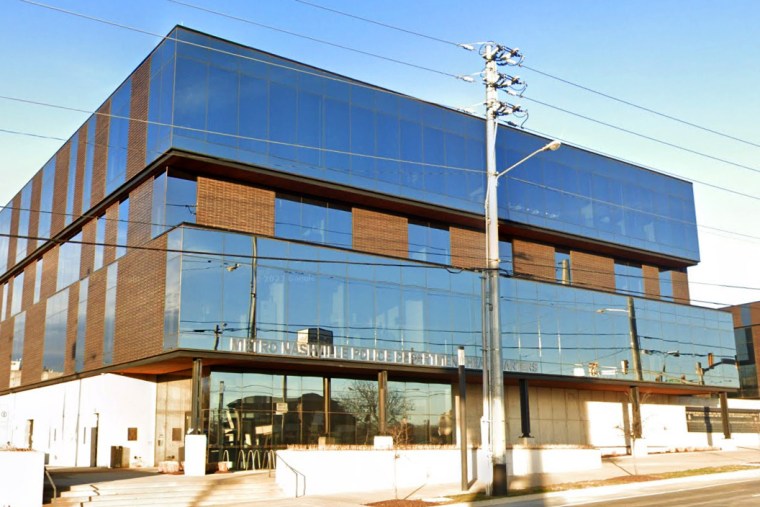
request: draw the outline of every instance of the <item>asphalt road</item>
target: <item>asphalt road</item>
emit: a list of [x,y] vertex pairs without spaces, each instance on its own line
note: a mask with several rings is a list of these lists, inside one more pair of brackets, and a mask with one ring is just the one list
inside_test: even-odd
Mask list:
[[608,495],[598,496],[591,498],[580,495],[576,499],[550,498],[533,499],[524,502],[514,501],[504,505],[511,507],[579,507],[583,506],[626,507],[706,507],[710,506],[731,507],[760,507],[760,479],[752,479],[722,484],[689,483],[671,487],[649,489],[643,486],[641,490],[631,490]]

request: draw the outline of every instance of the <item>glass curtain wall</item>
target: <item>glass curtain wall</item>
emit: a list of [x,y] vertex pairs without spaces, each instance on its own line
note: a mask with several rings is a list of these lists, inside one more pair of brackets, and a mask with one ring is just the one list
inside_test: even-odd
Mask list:
[[[209,461],[232,461],[237,468],[261,468],[267,466],[267,450],[282,448],[288,445],[317,446],[320,436],[337,445],[372,445],[374,436],[378,435],[379,415],[378,384],[376,380],[239,372],[211,371],[208,380],[208,405],[205,419],[209,437]],[[388,431],[399,445],[442,445],[455,443],[451,387],[447,384],[389,381],[386,402],[386,422]]]
[[[480,213],[484,202],[484,123],[478,118],[423,102],[178,27],[175,33],[178,41],[165,41],[153,56],[149,115],[148,144],[149,157],[169,146],[402,197]],[[690,183],[565,145],[561,150],[535,157],[511,172],[500,189],[500,218],[692,260],[699,259],[692,188]],[[504,127],[497,137],[497,166],[505,168],[546,143],[546,139]]]
[[[171,255],[167,262],[166,348],[248,351],[248,347],[239,348],[240,340],[252,344],[256,339],[271,343],[297,343],[299,332],[312,327],[331,331],[334,345],[367,349],[455,355],[458,345],[464,345],[470,358],[481,357],[481,287],[478,273],[463,271],[450,272],[442,267],[281,240],[183,227],[170,232],[170,244],[195,253]],[[632,358],[625,296],[554,284],[504,277],[501,285],[504,370],[559,375],[632,379],[634,374],[623,365]],[[736,354],[730,315],[724,312],[652,300],[634,298],[645,380],[737,387]],[[702,375],[697,372],[697,362],[703,365]],[[713,367],[708,367],[708,357],[713,357]],[[605,308],[619,311],[600,313]]]

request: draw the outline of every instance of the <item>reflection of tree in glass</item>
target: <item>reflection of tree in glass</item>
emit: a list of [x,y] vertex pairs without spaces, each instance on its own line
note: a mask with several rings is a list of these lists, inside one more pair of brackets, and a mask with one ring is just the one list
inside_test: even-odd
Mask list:
[[[377,382],[360,380],[353,380],[348,388],[337,400],[345,412],[352,414],[356,417],[357,433],[364,433],[364,445],[370,444],[370,438],[376,434],[379,426],[379,403]],[[386,398],[386,423],[389,428],[400,423],[407,413],[414,410],[414,403],[406,397],[403,391],[389,387]]]

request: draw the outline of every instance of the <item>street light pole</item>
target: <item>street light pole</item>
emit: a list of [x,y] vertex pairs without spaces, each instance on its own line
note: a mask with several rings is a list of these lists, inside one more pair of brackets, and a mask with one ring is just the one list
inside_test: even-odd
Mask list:
[[[506,431],[504,401],[504,392],[499,290],[499,248],[497,184],[499,178],[530,158],[544,151],[556,151],[562,144],[558,141],[552,141],[501,172],[497,172],[495,152],[496,114],[489,105],[486,121],[487,125],[486,153],[487,171],[487,184],[485,208],[487,274],[488,284],[488,305],[489,311],[488,326],[489,330],[488,365],[489,374],[484,371],[484,380],[489,382],[492,473],[492,495],[498,496],[507,494],[506,443]],[[488,103],[497,89],[488,87],[486,99]],[[486,69],[486,83],[490,78],[488,63]],[[494,73],[496,64],[492,63]]]

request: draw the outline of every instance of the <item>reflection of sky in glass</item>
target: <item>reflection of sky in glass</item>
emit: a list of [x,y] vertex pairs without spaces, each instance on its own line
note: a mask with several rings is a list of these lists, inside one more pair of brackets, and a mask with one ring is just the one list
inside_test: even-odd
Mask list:
[[[172,118],[176,128],[148,125],[148,161],[170,146],[228,159],[481,214],[484,200],[484,169],[483,120],[392,93],[319,77],[331,74],[180,29],[176,35],[180,39],[249,55],[258,60],[306,70],[309,74],[229,56],[190,45],[164,42],[154,55],[150,90],[149,120],[171,124]],[[501,182],[500,217],[521,223],[695,260],[699,258],[691,184],[567,146],[556,152],[543,154],[522,165]],[[505,168],[546,143],[545,139],[503,127],[497,137],[497,165]]]
[[43,361],[43,372],[50,372],[63,373],[64,365],[69,291],[66,289],[48,298],[46,305],[45,330]]
[[[315,326],[332,331],[335,345],[453,354],[459,345],[465,345],[468,357],[479,357],[481,345],[480,279],[477,273],[424,267],[412,261],[390,260],[366,254],[263,238],[257,240],[258,259],[255,279],[257,286],[255,337],[286,342],[295,340],[299,330]],[[634,378],[630,367],[626,374],[623,361],[632,361],[625,296],[555,284],[504,277],[501,284],[503,353],[507,370],[525,368],[537,373],[564,375],[599,375],[608,378]],[[214,347],[216,325],[222,326],[221,350],[229,350],[230,338],[247,333],[251,273],[251,236],[185,228],[185,249],[225,255],[183,254],[179,346],[206,349]],[[664,381],[697,382],[696,363],[707,364],[708,352],[721,359],[720,365],[705,372],[706,384],[736,386],[737,369],[729,364],[735,354],[730,314],[713,310],[635,298],[641,349],[656,351],[642,359],[645,379],[653,380],[665,370]],[[624,311],[600,313],[596,310],[612,308]],[[177,286],[168,285],[167,297]],[[678,349],[678,356],[664,354]]]

